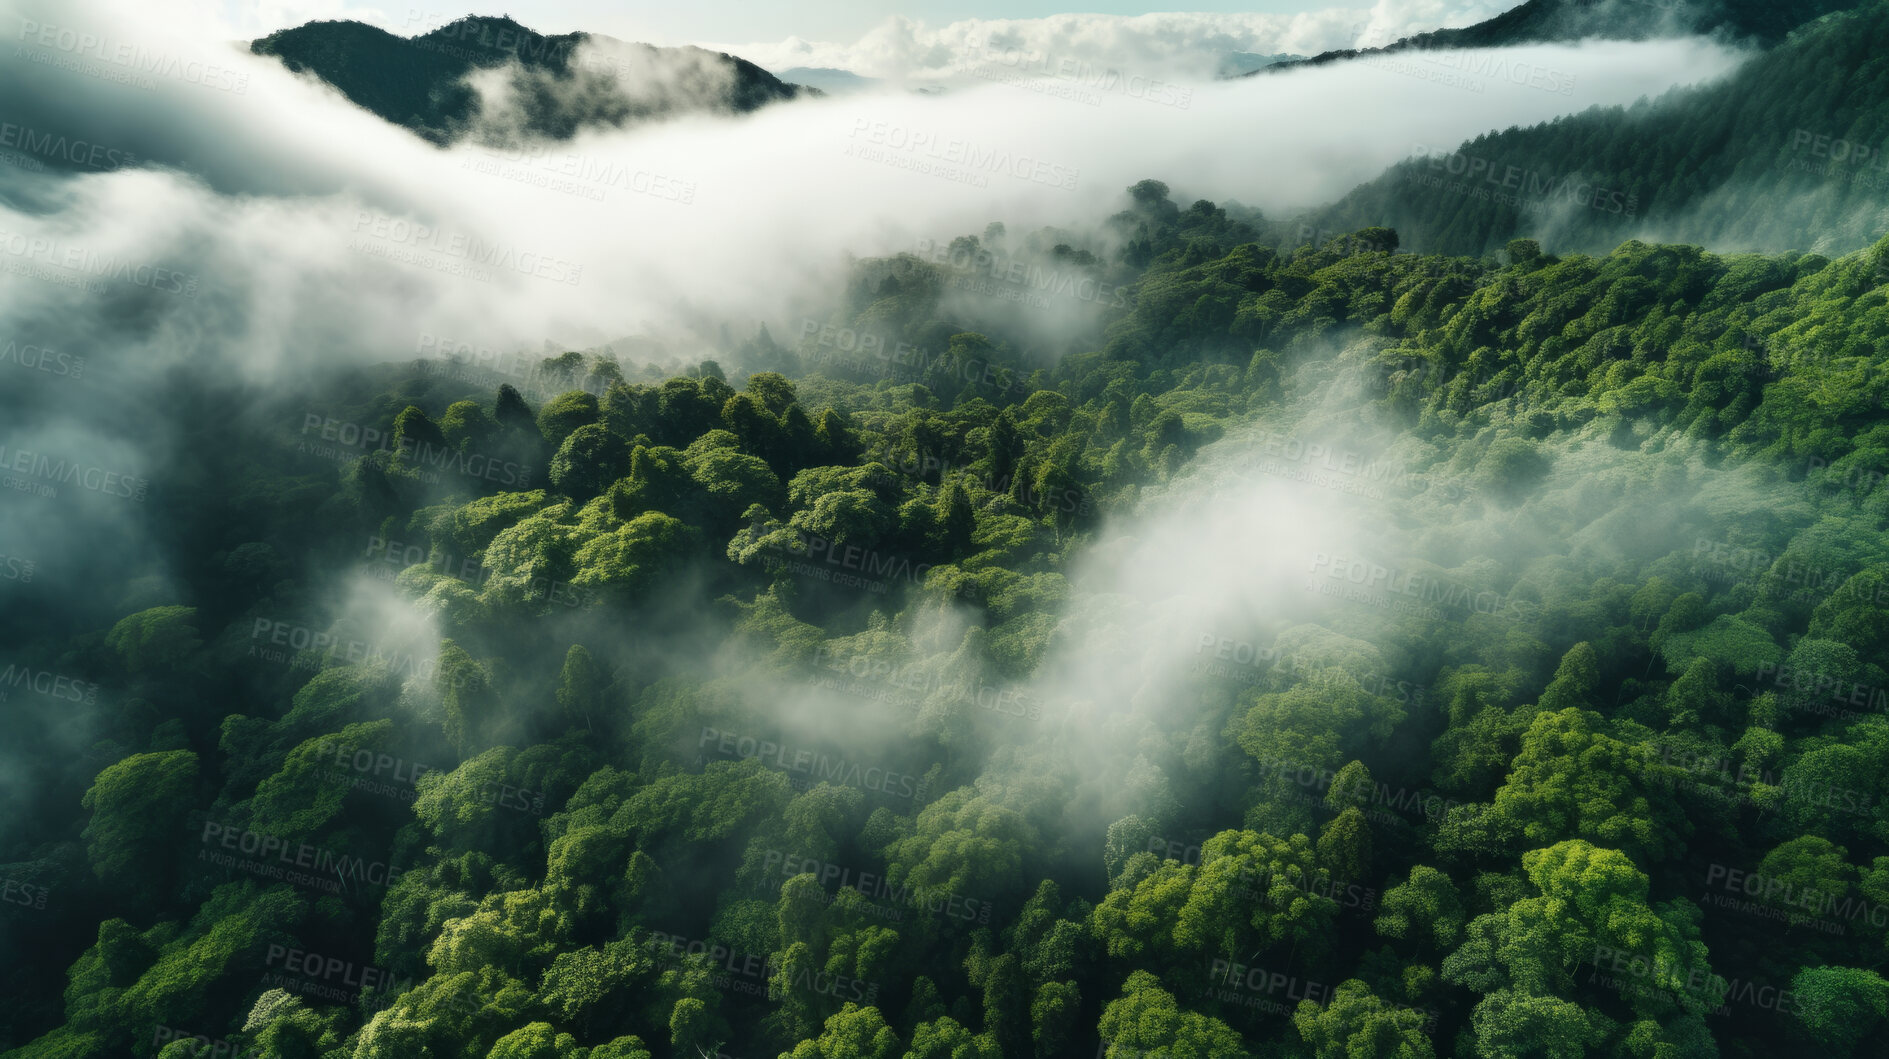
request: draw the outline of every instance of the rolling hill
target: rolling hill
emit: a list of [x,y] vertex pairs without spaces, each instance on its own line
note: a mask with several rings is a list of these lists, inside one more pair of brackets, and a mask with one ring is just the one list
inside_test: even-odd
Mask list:
[[662,48],[583,33],[544,36],[508,18],[468,16],[419,36],[405,37],[356,21],[316,21],[253,41],[253,53],[278,57],[292,70],[310,72],[365,109],[441,145],[464,138],[491,117],[473,80],[491,71],[484,85],[506,91],[517,112],[508,123],[515,132],[565,139],[585,125],[623,126],[689,113],[747,113],[771,103],[794,99],[811,90],[783,81],[746,59],[696,48]]
[[1889,75],[1879,57],[1889,42],[1889,7],[1879,3],[1820,18],[1717,83],[1680,88],[1630,107],[1597,108],[1531,127],[1494,131],[1459,146],[1412,145],[1413,156],[1331,204],[1295,220],[1312,233],[1382,225],[1396,228],[1408,248],[1454,254],[1484,254],[1519,236],[1534,236],[1559,249],[1605,251],[1632,237],[1702,243],[1718,249],[1800,249],[1837,254],[1872,244],[1889,221],[1880,192],[1889,182],[1881,150],[1889,141]]
[[1828,13],[1850,6],[1845,0],[1802,0],[1769,4],[1754,0],[1712,0],[1702,3],[1691,0],[1532,0],[1473,26],[1420,33],[1377,48],[1331,50],[1306,59],[1274,63],[1236,76],[1248,76],[1401,51],[1479,48],[1588,39],[1638,40],[1697,33],[1715,33],[1767,44],[1779,42],[1795,27]]

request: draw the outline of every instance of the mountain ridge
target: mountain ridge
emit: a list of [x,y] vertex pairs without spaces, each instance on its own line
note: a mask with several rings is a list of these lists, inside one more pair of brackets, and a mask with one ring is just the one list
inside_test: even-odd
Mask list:
[[1372,226],[1394,227],[1412,248],[1449,254],[1483,255],[1522,235],[1541,238],[1560,249],[1605,252],[1628,238],[1702,243],[1723,250],[1848,252],[1874,243],[1889,217],[1873,194],[1889,183],[1882,147],[1889,139],[1889,79],[1882,78],[1874,55],[1889,44],[1889,5],[1877,3],[1820,17],[1716,83],[1681,87],[1629,107],[1595,108],[1536,125],[1491,131],[1448,150],[1421,149],[1335,201],[1299,216],[1300,230],[1337,231]]
[[[819,91],[783,81],[745,58],[694,47],[664,48],[583,32],[544,36],[507,17],[467,16],[410,38],[352,19],[313,21],[251,41],[252,53],[279,58],[291,71],[311,73],[363,108],[442,147],[470,135],[481,114],[481,95],[468,81],[473,75],[514,66],[511,87],[521,98],[520,132],[561,139],[586,126],[616,127],[693,112],[742,114]],[[620,91],[627,77],[649,92],[642,98]]]
[[1275,63],[1233,76],[1245,77],[1411,50],[1444,50],[1566,42],[1597,37],[1616,40],[1643,40],[1672,35],[1715,34],[1737,39],[1754,39],[1767,46],[1782,41],[1792,30],[1823,15],[1852,6],[1847,0],[1799,0],[1795,3],[1766,4],[1748,0],[1712,0],[1706,3],[1653,0],[1531,0],[1472,26],[1422,32],[1383,46],[1332,50],[1304,59]]

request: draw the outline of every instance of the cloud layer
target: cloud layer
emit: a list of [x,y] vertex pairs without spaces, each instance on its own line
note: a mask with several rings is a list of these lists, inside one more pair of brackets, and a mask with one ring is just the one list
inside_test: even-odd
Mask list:
[[792,37],[782,41],[712,44],[777,71],[794,67],[835,68],[874,78],[913,84],[974,83],[983,67],[1020,60],[1050,69],[1081,65],[1161,78],[1210,79],[1222,71],[1230,53],[1309,55],[1332,49],[1381,45],[1420,31],[1471,25],[1513,5],[1475,0],[1464,3],[1382,1],[1370,7],[1338,7],[1291,14],[1162,12],[1133,16],[1071,13],[1036,19],[967,19],[936,27],[904,17],[892,17],[853,42],[815,41]]

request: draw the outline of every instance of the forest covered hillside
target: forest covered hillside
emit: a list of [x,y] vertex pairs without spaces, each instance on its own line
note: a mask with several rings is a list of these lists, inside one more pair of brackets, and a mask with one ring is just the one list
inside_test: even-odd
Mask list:
[[[1883,205],[1889,88],[1880,54],[1889,40],[1889,6],[1873,1],[1802,26],[1786,42],[1755,56],[1724,80],[1680,88],[1624,108],[1595,108],[1534,126],[1493,130],[1461,144],[1411,144],[1410,158],[1303,219],[1312,230],[1333,233],[1369,225],[1395,226],[1413,249],[1474,256],[1498,250],[1512,237],[1533,236],[1560,247],[1603,252],[1629,236],[1754,249],[1796,249],[1841,253],[1870,245],[1889,221]],[[1449,67],[1448,53],[1432,53],[1426,61]]]
[[[1407,253],[1381,228],[1294,250],[1260,244],[1209,201],[1181,208],[1150,180],[1108,224],[1126,251],[1060,246],[1068,268],[1130,277],[1095,349],[1033,367],[1003,337],[959,329],[943,296],[1006,238],[995,226],[946,260],[869,259],[831,313],[716,354],[777,365],[733,380],[711,359],[668,372],[574,351],[519,367],[421,361],[286,398],[194,382],[151,399],[189,412],[202,465],[153,498],[186,587],[75,635],[21,628],[5,677],[10,708],[57,712],[76,694],[112,718],[72,784],[52,761],[28,809],[31,840],[6,851],[6,932],[40,961],[5,966],[7,1059],[242,1054],[303,1058],[627,1059],[634,1056],[1734,1056],[1874,1054],[1889,995],[1878,968],[1889,932],[1886,498],[1884,245],[1849,255],[1727,255],[1634,241],[1592,258],[1510,242],[1500,260]],[[1211,546],[1176,553],[1173,524],[1224,521]]]
[[[466,138],[493,121],[496,103],[514,109],[515,133],[565,140],[587,125],[614,128],[690,113],[745,113],[772,102],[792,100],[805,91],[740,58],[696,48],[661,48],[584,33],[542,35],[506,17],[466,16],[406,38],[360,21],[313,21],[251,42],[254,53],[278,58],[296,72],[308,71],[336,88],[353,103],[441,145]],[[484,93],[468,76],[488,73]]]
[[1782,40],[1794,29],[1825,14],[1855,6],[1847,0],[1798,0],[1770,4],[1760,0],[1528,0],[1470,27],[1419,32],[1379,47],[1338,49],[1303,59],[1282,61],[1240,75],[1275,74],[1297,67],[1414,52],[1503,47],[1526,44],[1590,40],[1635,40],[1686,34],[1719,34],[1735,39],[1750,39],[1769,46]]

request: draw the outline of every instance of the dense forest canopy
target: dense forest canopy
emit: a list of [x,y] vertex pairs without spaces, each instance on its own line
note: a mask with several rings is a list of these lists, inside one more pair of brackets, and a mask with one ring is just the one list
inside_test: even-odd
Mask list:
[[[91,153],[0,170],[0,210],[58,226],[87,194],[126,214],[208,200],[270,227],[270,256],[206,255],[227,274],[49,307],[0,341],[0,730],[0,984],[0,1059],[1141,1059],[1692,1059],[1883,1055],[1889,998],[1889,215],[1881,200],[1889,4],[1533,0],[1490,21],[1400,41],[1396,55],[1584,38],[1613,13],[1612,40],[1706,28],[1752,51],[1730,76],[1636,102],[1431,145],[1323,207],[1265,210],[1144,179],[1056,227],[1035,207],[946,227],[760,293],[688,290],[677,232],[769,261],[735,185],[608,153],[613,130],[705,145],[832,102],[720,52],[634,46],[477,16],[404,37],[358,22],[311,22],[249,46],[345,95],[334,129],[382,116],[386,158],[435,161],[466,141],[569,162],[576,184],[480,178],[469,197],[510,203],[520,187],[601,204],[585,167],[650,178],[631,209],[572,214],[520,197],[532,259],[559,264],[555,296],[623,301],[584,324],[671,313],[623,340],[515,346],[431,328],[442,305],[474,318],[545,276],[489,275],[407,317],[440,269],[348,245],[335,272],[291,263],[323,219],[398,225],[397,192],[281,154],[249,173],[214,149],[200,174]],[[823,208],[779,143],[819,128],[807,118],[739,159],[806,200],[794,260],[813,260]],[[649,260],[570,273],[547,231],[575,216]],[[355,292],[365,322],[245,312],[227,272],[249,261],[271,311]],[[46,340],[68,304],[73,333],[194,355],[130,367],[122,349]],[[393,342],[284,363],[328,338],[399,332]],[[51,133],[0,122],[0,147],[43,153]],[[1068,201],[1095,178],[1033,152]],[[1265,84],[1287,71],[1199,91],[1203,111]],[[392,261],[386,303],[342,282]],[[187,146],[258,125],[255,113],[178,137]],[[267,351],[248,362],[208,339],[233,333]],[[855,233],[889,220],[860,202]]]
[[[1267,245],[1210,201],[1182,208],[1147,180],[1107,224],[1119,249],[1054,247],[1066,267],[1127,290],[1088,351],[1033,365],[1003,338],[952,325],[952,255],[861,261],[846,300],[789,335],[761,331],[718,355],[778,365],[733,381],[713,358],[675,374],[572,351],[507,371],[396,364],[288,400],[194,382],[151,398],[194,410],[203,463],[156,500],[190,588],[83,629],[38,628],[4,671],[10,708],[56,712],[77,695],[112,719],[73,784],[50,779],[1,871],[9,942],[39,957],[7,965],[9,1058],[247,1054],[290,1057],[971,1056],[1656,1056],[1870,1054],[1889,996],[1877,968],[1889,929],[1885,596],[1884,245],[1842,257],[1737,255],[1631,241],[1598,258],[1511,241],[1498,259],[1409,254],[1381,227],[1294,249]],[[954,244],[968,261],[1010,244],[997,226]]]

